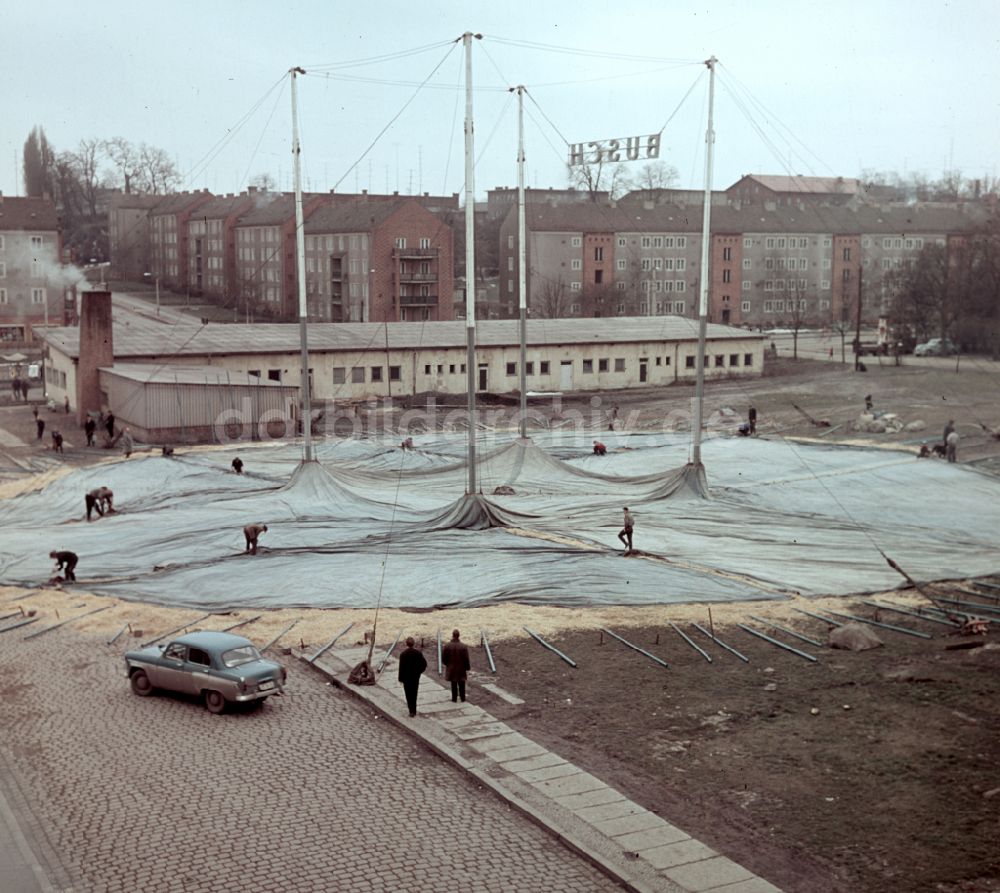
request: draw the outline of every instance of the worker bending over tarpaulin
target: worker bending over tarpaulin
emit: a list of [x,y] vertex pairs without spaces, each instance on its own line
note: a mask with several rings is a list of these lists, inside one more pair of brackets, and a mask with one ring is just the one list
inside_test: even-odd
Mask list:
[[[591,435],[551,432],[523,442],[512,435],[483,436],[477,455],[478,494],[466,496],[465,435],[422,437],[420,450],[400,450],[398,438],[322,441],[316,445],[317,462],[302,464],[296,443],[240,448],[257,472],[252,476],[232,474],[229,453],[190,451],[170,462],[150,457],[76,471],[37,491],[0,503],[0,584],[40,586],[51,569],[37,542],[55,540],[87,558],[100,577],[80,577],[77,588],[132,599],[210,609],[240,606],[371,606],[379,595],[385,606],[477,605],[511,601],[553,605],[632,604],[777,598],[787,593],[834,594],[893,588],[900,581],[875,548],[876,544],[920,580],[952,578],[997,571],[994,532],[1000,525],[1000,483],[962,466],[914,461],[911,454],[732,437],[706,439],[701,448],[707,475],[687,465],[688,441],[684,435],[606,433],[607,455],[594,456]],[[79,493],[107,485],[125,510],[88,525],[80,522]],[[642,555],[621,557],[622,505],[628,505],[641,533]],[[243,531],[249,521],[268,524],[267,550],[248,556]]]

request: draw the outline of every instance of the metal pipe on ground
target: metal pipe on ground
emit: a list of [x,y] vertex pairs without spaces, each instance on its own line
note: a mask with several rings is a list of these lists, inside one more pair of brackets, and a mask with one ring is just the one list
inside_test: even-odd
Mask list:
[[667,662],[620,636],[609,629],[601,627],[601,631],[616,639],[624,644],[628,647],[644,655],[665,668],[670,668]]
[[546,641],[538,634],[525,626],[523,629],[538,642],[546,648],[554,653],[571,666],[575,668],[579,665],[562,652]]
[[947,598],[938,596],[934,600],[947,604],[953,604],[965,608],[971,608],[977,610],[984,611],[992,615],[1000,615],[1000,606],[983,605],[979,603]]
[[481,639],[487,658],[491,670],[495,675],[496,671],[496,668],[492,653],[485,630],[481,630]]
[[350,623],[313,655],[307,659],[308,663],[312,664],[327,651],[346,633],[353,627],[354,623]]
[[766,619],[755,615],[749,615],[750,618],[756,621],[785,633],[799,640],[821,648],[825,647],[825,644],[805,635]]
[[259,649],[262,653],[266,651],[274,645],[300,621],[295,619],[273,638]]
[[706,630],[697,623],[693,622],[694,627],[724,649],[730,652],[743,661],[749,663],[750,659],[714,635],[710,631]]
[[711,656],[699,646],[686,634],[672,621],[668,621],[669,625],[694,649],[700,653],[708,662],[713,662]]
[[834,627],[844,626],[844,624],[840,622],[816,613],[808,611],[804,609],[797,608],[793,608],[793,610],[822,621]]
[[38,631],[25,636],[24,640],[36,638],[46,633],[61,627],[72,622],[108,609],[112,605],[105,605],[67,619]]
[[159,636],[144,643],[139,647],[148,647],[154,644],[169,636],[188,628],[194,624],[200,622],[208,617],[212,616],[212,612],[206,612],[200,616],[186,623],[168,631]]
[[443,675],[442,645],[441,629],[438,627],[437,634],[437,666],[438,676]]
[[106,645],[113,645],[129,628],[130,624],[126,623],[112,638],[107,641]]
[[0,634],[17,629],[24,626],[37,622],[40,618],[38,617],[33,617],[0,629]]
[[222,632],[230,632],[234,630],[250,624],[259,619],[261,615],[257,615],[249,619],[243,620],[224,628]]
[[788,651],[812,662],[819,661],[816,657],[777,640],[765,634],[743,624],[737,622],[737,626],[750,634],[782,649]]
[[917,637],[927,639],[933,638],[930,634],[895,625],[877,621],[851,614],[829,611],[833,616],[847,619],[852,621],[874,626],[892,631]]
[[960,626],[958,623],[925,614],[890,603],[883,603],[872,600],[862,600],[862,604],[878,609],[889,611],[915,617],[923,620],[949,626],[954,628]]
[[376,671],[376,673],[380,674],[402,636],[402,631],[401,629],[393,643],[386,652],[381,661]]

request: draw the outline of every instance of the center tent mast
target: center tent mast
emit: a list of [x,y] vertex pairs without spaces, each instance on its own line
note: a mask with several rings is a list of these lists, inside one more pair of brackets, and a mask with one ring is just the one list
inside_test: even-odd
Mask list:
[[313,460],[311,437],[311,401],[307,339],[307,321],[308,313],[305,266],[304,220],[301,184],[301,149],[299,135],[297,101],[297,75],[306,73],[300,66],[290,69],[293,137],[292,152],[293,156],[295,204],[297,276],[300,329],[301,353],[300,417],[304,439],[304,461],[309,463]]
[[696,360],[696,392],[692,428],[692,447],[691,464],[696,471],[702,468],[701,453],[704,383],[704,367],[707,323],[710,262],[711,214],[713,160],[715,136],[713,126],[715,74],[716,57],[712,56],[704,64],[708,67],[710,75],[709,84],[708,119],[706,134],[706,151],[701,260],[701,274],[699,304],[699,329],[698,352]]
[[523,111],[523,97],[525,90],[524,85],[519,85],[511,90],[517,93],[518,99],[518,254],[519,288],[520,383],[520,412],[519,435],[522,440],[526,439],[527,402],[526,391],[526,293],[527,289],[526,264],[526,239],[524,168],[525,161]]
[[467,365],[468,459],[468,474],[467,495],[476,495],[476,468],[475,449],[476,427],[476,396],[475,313],[474,186],[473,120],[472,79],[472,39],[481,39],[483,35],[466,32],[462,37],[466,60],[465,168],[466,302]]

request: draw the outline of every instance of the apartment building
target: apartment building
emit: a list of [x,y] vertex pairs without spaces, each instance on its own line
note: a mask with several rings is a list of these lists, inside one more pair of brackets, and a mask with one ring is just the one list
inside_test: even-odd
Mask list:
[[235,290],[230,285],[236,281],[236,223],[240,216],[255,208],[256,188],[251,186],[248,192],[213,197],[188,217],[186,237],[188,266],[186,279],[193,295],[212,295],[228,303],[236,298]]
[[73,284],[61,264],[61,243],[60,224],[54,203],[48,198],[20,197],[5,197],[0,193],[0,345],[11,347],[35,343],[31,326],[66,325],[66,289]]
[[394,201],[328,203],[314,211],[305,225],[306,283],[310,318],[333,322],[440,321],[453,319],[453,236],[451,227],[413,198]]
[[205,189],[204,191],[178,193],[162,196],[149,211],[149,272],[151,276],[157,278],[164,287],[179,291],[187,291],[191,286],[189,275],[189,260],[188,221],[197,210],[212,200],[212,195]]
[[109,241],[111,268],[111,278],[142,281],[146,274],[151,274],[149,213],[164,198],[160,196],[114,193],[109,198]]

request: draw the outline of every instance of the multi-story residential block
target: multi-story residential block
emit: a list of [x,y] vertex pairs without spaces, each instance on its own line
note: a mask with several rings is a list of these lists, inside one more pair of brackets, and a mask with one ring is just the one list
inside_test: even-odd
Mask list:
[[189,258],[188,221],[197,210],[212,200],[212,195],[205,190],[198,192],[185,192],[162,196],[149,213],[150,253],[150,275],[157,278],[167,288],[183,292],[192,287],[189,277]]
[[163,200],[163,196],[114,193],[109,198],[109,242],[111,269],[110,274],[112,278],[139,281],[152,272],[150,257],[150,239],[149,216],[151,210]]
[[193,295],[208,295],[222,299],[224,304],[238,301],[238,295],[235,289],[236,275],[236,221],[255,206],[256,187],[250,187],[249,191],[238,195],[218,196],[203,204],[187,219],[187,281]]
[[[872,323],[884,312],[890,300],[888,272],[913,261],[930,241],[953,248],[965,233],[982,221],[983,209],[975,205],[908,205],[828,204],[812,202],[719,205],[713,197],[708,318],[714,322],[751,326],[836,325],[858,317]],[[528,312],[541,316],[697,316],[700,290],[701,213],[697,206],[647,201],[600,205],[527,205]],[[517,307],[517,210],[512,208],[500,229],[501,297]],[[613,265],[606,262],[609,246],[614,253]]]
[[318,320],[365,322],[428,320],[436,321],[453,319],[453,236],[451,227],[413,198],[393,201],[327,203],[312,214],[305,225],[307,299],[310,317]]
[[66,289],[73,285],[73,277],[61,265],[61,240],[59,219],[53,202],[48,198],[3,197],[0,193],[0,344],[11,346],[34,343],[31,326],[66,325]]

